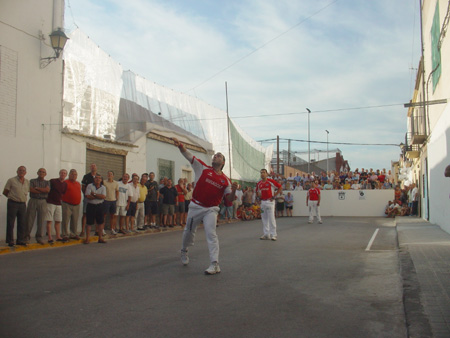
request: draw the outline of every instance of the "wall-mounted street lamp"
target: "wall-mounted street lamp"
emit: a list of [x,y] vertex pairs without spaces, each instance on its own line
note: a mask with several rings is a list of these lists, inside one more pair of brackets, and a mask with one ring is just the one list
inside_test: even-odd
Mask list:
[[45,68],[49,64],[59,58],[60,55],[63,50],[66,43],[68,39],[69,39],[61,29],[62,28],[58,28],[58,29],[54,31],[49,35],[50,37],[51,46],[54,50],[55,54],[56,55],[52,57],[42,58],[40,60],[40,69]]

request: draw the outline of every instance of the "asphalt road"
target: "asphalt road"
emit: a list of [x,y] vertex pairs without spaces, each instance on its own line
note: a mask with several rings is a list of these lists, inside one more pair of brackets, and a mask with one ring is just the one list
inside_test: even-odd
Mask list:
[[262,228],[261,221],[241,222],[219,226],[221,274],[206,277],[203,272],[209,265],[207,250],[203,228],[198,230],[195,246],[190,249],[190,265],[183,267],[179,258],[181,231],[140,236],[109,241],[105,246],[97,243],[44,250],[38,250],[0,256],[0,337],[7,337],[406,337],[395,227],[393,221],[382,218],[324,218],[324,224],[307,224],[306,217],[278,218],[278,241],[261,241]]

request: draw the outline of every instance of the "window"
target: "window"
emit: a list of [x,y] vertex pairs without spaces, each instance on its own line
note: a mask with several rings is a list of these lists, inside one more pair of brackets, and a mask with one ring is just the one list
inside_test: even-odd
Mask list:
[[18,60],[18,53],[15,51],[0,45],[0,132],[2,135],[15,137],[16,135],[17,88]]
[[159,179],[165,177],[174,180],[174,161],[167,160],[163,159],[158,159],[158,169]]

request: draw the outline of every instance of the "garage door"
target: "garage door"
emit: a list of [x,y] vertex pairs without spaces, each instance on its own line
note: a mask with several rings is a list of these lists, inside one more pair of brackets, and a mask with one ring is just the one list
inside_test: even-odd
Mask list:
[[121,155],[107,153],[105,152],[95,151],[90,149],[86,149],[86,173],[90,172],[90,166],[93,162],[97,165],[97,170],[105,179],[108,171],[112,170],[114,173],[115,181],[122,177],[125,169],[125,156]]

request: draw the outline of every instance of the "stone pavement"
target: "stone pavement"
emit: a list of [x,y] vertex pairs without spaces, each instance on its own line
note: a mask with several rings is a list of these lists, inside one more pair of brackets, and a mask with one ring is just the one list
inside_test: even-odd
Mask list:
[[399,246],[399,253],[401,265],[404,290],[404,303],[409,337],[450,337],[450,235],[437,226],[417,217],[397,217],[396,221]]

